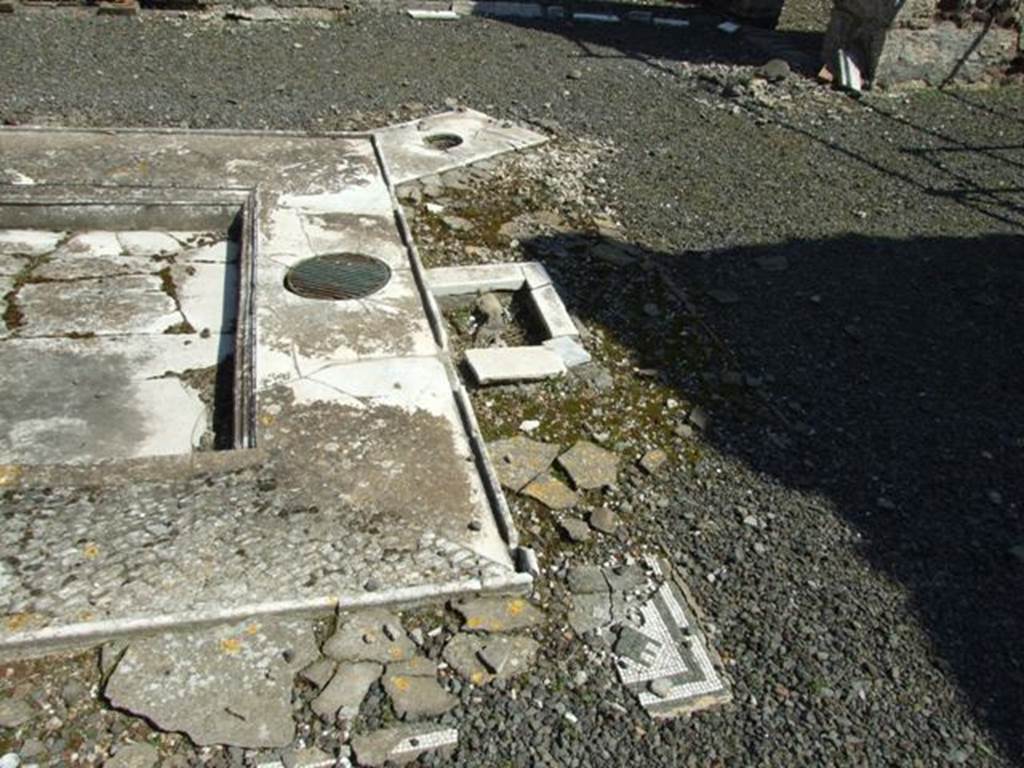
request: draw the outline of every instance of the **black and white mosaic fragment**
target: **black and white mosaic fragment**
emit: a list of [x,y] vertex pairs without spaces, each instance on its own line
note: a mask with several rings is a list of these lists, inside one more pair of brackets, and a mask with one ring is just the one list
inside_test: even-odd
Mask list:
[[569,585],[574,594],[570,623],[579,634],[592,632],[609,643],[621,683],[636,693],[642,706],[653,717],[672,717],[731,702],[730,686],[721,670],[722,664],[700,625],[698,611],[688,588],[665,561],[649,556],[645,560],[646,570],[638,565],[624,566],[616,569],[586,566],[569,571]]

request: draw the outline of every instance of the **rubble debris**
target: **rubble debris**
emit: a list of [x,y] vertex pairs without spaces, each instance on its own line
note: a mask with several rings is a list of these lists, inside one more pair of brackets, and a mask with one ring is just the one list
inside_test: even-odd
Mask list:
[[10,698],[0,701],[0,728],[12,729],[17,728],[29,721],[35,716],[36,712],[34,708],[24,699],[16,698]]

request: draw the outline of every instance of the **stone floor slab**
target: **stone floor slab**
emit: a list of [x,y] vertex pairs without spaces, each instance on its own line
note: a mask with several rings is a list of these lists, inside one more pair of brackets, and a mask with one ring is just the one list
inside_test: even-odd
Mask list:
[[500,347],[467,349],[465,356],[467,363],[478,383],[482,385],[523,381],[535,381],[564,375],[566,369],[561,357],[556,353],[544,347],[536,346]]
[[513,150],[521,150],[544,143],[547,139],[544,135],[510,123],[496,120],[481,113],[466,109],[448,112],[412,122],[389,127],[376,132],[377,140],[387,160],[392,183],[396,185],[483,160]]
[[294,674],[318,655],[312,625],[307,621],[251,621],[209,629],[137,640],[130,643],[103,690],[113,706],[147,718],[163,730],[184,732],[198,745],[224,744],[248,747],[285,747],[293,740],[295,727],[291,703]]

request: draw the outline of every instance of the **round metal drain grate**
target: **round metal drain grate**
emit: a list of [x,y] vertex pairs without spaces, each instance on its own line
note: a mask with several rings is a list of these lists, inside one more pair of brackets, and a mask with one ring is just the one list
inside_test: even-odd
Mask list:
[[293,293],[306,298],[329,300],[346,300],[362,298],[370,295],[384,287],[391,277],[391,270],[387,264],[378,259],[355,253],[337,253],[317,256],[303,261],[290,268],[285,277],[285,287]]
[[429,135],[424,139],[424,143],[430,148],[441,151],[446,151],[457,147],[463,143],[463,139],[459,135],[451,133],[438,133]]

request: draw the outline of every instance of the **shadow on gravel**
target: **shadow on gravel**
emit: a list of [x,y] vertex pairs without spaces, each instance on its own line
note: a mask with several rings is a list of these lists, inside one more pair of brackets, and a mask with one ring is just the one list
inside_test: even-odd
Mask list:
[[[563,286],[571,312],[615,337],[687,401],[701,403],[712,416],[706,440],[788,486],[829,497],[847,523],[862,534],[862,556],[879,573],[906,589],[912,610],[934,644],[935,663],[959,685],[976,716],[1018,761],[1024,753],[1024,380],[1024,237],[1006,235],[971,238],[940,237],[905,240],[855,235],[701,253],[657,254],[592,236],[586,249],[573,234],[564,249],[556,236],[525,243]],[[631,316],[620,298],[625,282],[648,279],[658,272],[676,297],[651,297],[668,308],[656,317],[637,309]],[[634,257],[634,264],[613,265],[587,256],[603,246]],[[898,676],[893,659],[877,658],[865,673]],[[702,335],[703,357],[686,353],[685,328]]]
[[[690,22],[688,27],[663,27],[629,22],[614,24],[596,22],[544,21],[521,18],[500,18],[501,22],[561,36],[571,41],[580,50],[579,61],[621,58],[634,60],[665,73],[675,75],[676,71],[664,62],[686,62],[697,65],[716,64],[759,66],[773,56],[786,59],[795,70],[807,76],[814,76],[819,68],[823,33],[798,31],[775,31],[744,25],[743,31],[729,35],[717,29],[717,25],[728,17],[705,10],[690,8],[682,10],[671,8],[672,17]],[[607,12],[624,16],[636,7],[628,4],[608,7]]]

